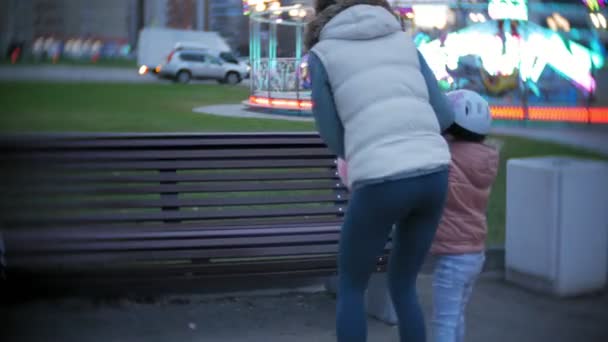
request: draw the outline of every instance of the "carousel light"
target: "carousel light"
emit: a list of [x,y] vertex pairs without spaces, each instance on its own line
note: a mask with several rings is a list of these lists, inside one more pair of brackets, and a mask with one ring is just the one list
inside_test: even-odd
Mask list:
[[470,14],[469,12],[469,19],[472,21],[476,23],[483,23],[487,20],[484,14],[471,12]]
[[448,6],[442,5],[413,5],[412,8],[415,15],[415,19],[414,19],[416,26],[423,28],[434,28],[443,29],[447,26],[448,14],[449,9]]
[[496,20],[507,19],[528,21],[528,0],[490,0],[488,4],[488,11],[490,18]]
[[607,22],[605,16],[601,13],[597,13],[597,17],[601,28],[606,29],[607,27]]
[[557,25],[562,29],[567,32],[571,31],[570,30],[570,25],[569,21],[558,13],[554,13],[553,16]]
[[557,31],[557,29],[558,29],[556,20],[552,17],[548,17],[546,21],[547,21],[547,26],[553,31]]
[[596,29],[599,29],[600,27],[600,21],[596,13],[590,13],[590,17],[593,24]]
[[269,5],[269,9],[274,11],[279,10],[281,6],[280,2],[276,1],[274,2],[273,2]]

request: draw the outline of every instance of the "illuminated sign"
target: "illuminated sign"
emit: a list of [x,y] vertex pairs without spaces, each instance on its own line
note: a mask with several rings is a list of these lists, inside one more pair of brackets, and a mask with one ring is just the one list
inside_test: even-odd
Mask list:
[[575,84],[588,91],[594,90],[596,85],[590,70],[601,68],[604,64],[604,56],[570,40],[567,45],[557,33],[529,24],[530,32],[525,40],[507,33],[504,41],[489,30],[484,31],[471,29],[450,33],[442,44],[439,40],[420,42],[418,48],[425,58],[438,79],[446,79],[450,76],[447,69],[457,69],[461,57],[468,56],[479,56],[484,69],[491,75],[508,75],[518,68],[522,78],[537,82],[546,67],[550,67]]
[[503,19],[520,20],[528,20],[528,0],[490,0],[488,6],[488,11],[489,15],[492,19],[499,20]]

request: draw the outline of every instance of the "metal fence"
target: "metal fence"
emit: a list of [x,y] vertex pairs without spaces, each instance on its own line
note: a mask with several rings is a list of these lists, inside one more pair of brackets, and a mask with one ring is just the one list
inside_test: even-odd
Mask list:
[[283,98],[300,100],[301,99],[310,99],[310,88],[306,76],[306,66],[301,59],[291,58],[277,58],[275,59],[263,58],[253,62],[251,73],[251,94],[255,96],[264,96],[270,98]]

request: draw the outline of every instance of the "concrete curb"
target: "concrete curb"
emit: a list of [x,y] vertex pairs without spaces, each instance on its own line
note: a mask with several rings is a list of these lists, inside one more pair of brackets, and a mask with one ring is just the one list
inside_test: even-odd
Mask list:
[[511,126],[501,126],[493,127],[492,132],[493,134],[519,137],[538,141],[551,142],[576,148],[604,155],[608,155],[608,127],[604,126],[591,126],[583,128],[579,127],[557,127],[553,128],[543,127],[535,127],[517,126],[513,125]]
[[309,117],[294,115],[270,114],[248,109],[242,104],[225,104],[223,105],[214,105],[194,108],[193,112],[201,114],[206,114],[220,116],[224,117],[261,119],[280,120],[300,122],[312,122],[315,120],[311,117]]

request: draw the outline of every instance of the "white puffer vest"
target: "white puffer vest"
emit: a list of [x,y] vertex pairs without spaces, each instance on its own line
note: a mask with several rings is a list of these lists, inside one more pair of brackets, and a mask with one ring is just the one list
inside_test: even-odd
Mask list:
[[438,121],[429,100],[427,86],[420,70],[416,47],[410,37],[402,31],[399,23],[390,12],[380,6],[358,5],[346,9],[328,22],[321,32],[320,41],[312,49],[322,62],[328,74],[338,113],[345,129],[345,149],[350,185],[360,182],[382,180],[392,176],[411,173],[418,175],[450,165],[450,154],[448,146],[441,134]]

